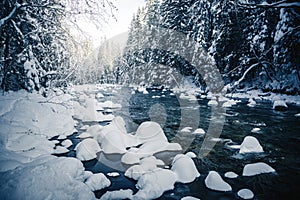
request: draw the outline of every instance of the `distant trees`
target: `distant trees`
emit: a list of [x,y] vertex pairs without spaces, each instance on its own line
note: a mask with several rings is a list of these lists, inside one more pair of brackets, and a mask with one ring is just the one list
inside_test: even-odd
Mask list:
[[38,90],[42,88],[46,88],[54,84],[60,86],[66,83],[73,73],[77,62],[73,62],[71,53],[72,49],[76,42],[72,42],[73,39],[70,34],[69,26],[75,23],[79,18],[85,17],[91,20],[98,25],[101,25],[108,15],[103,7],[108,6],[114,7],[110,2],[105,0],[98,1],[86,0],[88,1],[77,0],[73,1],[69,0],[57,1],[59,0],[4,0],[0,2],[0,80],[1,88],[6,91],[13,90],[25,89],[29,91]]
[[[146,7],[141,9],[134,17],[127,46],[127,52],[133,52],[133,49],[143,48],[143,41],[151,42],[151,35],[154,35],[157,27],[161,27],[177,31],[186,35],[194,40],[215,59],[216,65],[221,73],[229,91],[240,89],[244,90],[251,89],[262,89],[265,91],[279,92],[291,94],[299,94],[300,90],[300,52],[298,52],[300,40],[300,12],[300,5],[297,1],[289,0],[275,1],[271,0],[267,3],[262,0],[251,0],[247,1],[237,0],[208,0],[198,1],[192,0],[186,1],[170,0],[160,1],[149,1]],[[139,62],[149,63],[144,50],[144,55],[131,53],[133,57],[127,56],[128,64],[133,67],[132,60],[136,57]],[[190,70],[189,64],[184,62],[177,62],[178,67],[184,72]],[[194,51],[198,47],[183,46],[179,40],[176,44],[185,51]],[[171,35],[170,40],[160,42],[177,41]],[[205,83],[200,80],[201,85]],[[192,74],[191,71],[186,74]]]

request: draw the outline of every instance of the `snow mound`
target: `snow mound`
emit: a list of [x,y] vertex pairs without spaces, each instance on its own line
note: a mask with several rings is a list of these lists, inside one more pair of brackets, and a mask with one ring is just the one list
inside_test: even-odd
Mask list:
[[[0,191],[0,199],[22,199],[26,200],[39,199],[83,199],[90,200],[95,199],[93,192],[83,183],[84,179],[84,166],[80,161],[74,158],[60,158],[53,156],[45,156],[36,159],[35,161],[1,175],[0,184],[1,184]],[[12,185],[17,186],[19,187],[12,187]]]
[[275,100],[273,104],[273,109],[276,110],[286,110],[288,107],[286,103],[284,102],[286,101],[280,100]]
[[143,122],[138,128],[135,135],[141,142],[158,141],[163,141],[167,142],[167,139],[161,127],[158,123],[154,122]]
[[67,139],[68,140],[64,140],[61,144],[63,147],[68,148],[72,146],[73,144],[71,140]]
[[237,104],[237,101],[233,100],[227,100],[227,101],[223,103],[222,107],[224,108],[228,108],[233,106]]
[[245,166],[243,170],[243,176],[252,176],[261,174],[266,173],[272,173],[276,172],[272,167],[265,163],[261,162],[257,163],[249,164],[245,165]]
[[186,127],[182,129],[181,132],[185,132],[190,133],[192,129],[192,127]]
[[189,152],[185,154],[187,156],[191,158],[197,158],[197,155],[196,154],[192,152]]
[[107,176],[112,177],[117,177],[121,175],[117,172],[110,172],[112,173],[107,173]]
[[77,138],[81,139],[92,138],[92,135],[91,134],[87,132],[84,132],[82,133],[75,138]]
[[237,194],[240,198],[245,199],[252,199],[254,196],[253,192],[251,190],[247,189],[243,189],[239,190]]
[[213,99],[208,102],[208,106],[218,106],[218,102],[215,100]]
[[174,189],[174,185],[176,181],[176,174],[173,172],[169,170],[158,168],[154,170],[144,174],[139,178],[136,187],[140,190],[135,194],[133,199],[155,199],[159,197],[166,191]]
[[227,178],[229,178],[233,179],[238,177],[238,174],[237,174],[233,172],[226,172],[224,176]]
[[69,150],[65,147],[60,146],[56,146],[53,152],[53,154],[64,154],[69,152]]
[[197,169],[194,163],[194,161],[187,155],[179,154],[175,156],[175,157],[173,160],[171,170],[176,174],[177,178],[177,182],[185,183],[189,183],[193,182],[196,178],[200,176],[200,174]]
[[245,137],[241,145],[239,153],[243,154],[246,153],[259,153],[264,152],[262,147],[256,138],[252,136],[248,136],[246,137]]
[[205,131],[201,128],[196,129],[193,133],[193,134],[198,135],[204,135],[205,133]]
[[94,159],[97,157],[97,153],[101,151],[101,149],[97,141],[89,138],[90,139],[86,139],[81,142],[75,147],[76,151],[76,156],[79,160],[84,161],[86,161]]
[[114,103],[111,101],[107,101],[103,102],[100,102],[96,105],[103,108],[107,108],[114,109],[122,108],[122,106],[123,105]]
[[99,174],[94,174],[89,177],[85,182],[85,184],[92,190],[90,191],[95,191],[103,189],[109,186],[110,186],[111,182],[106,177],[103,173],[97,173]]
[[210,171],[208,175],[205,180],[205,183],[206,187],[212,190],[225,192],[232,191],[232,189],[230,185],[224,181],[220,175],[215,171]]
[[128,199],[132,199],[133,197],[133,191],[129,189],[125,190],[121,189],[122,190],[112,191],[108,191],[103,195],[102,196],[100,199],[101,200],[113,200]]

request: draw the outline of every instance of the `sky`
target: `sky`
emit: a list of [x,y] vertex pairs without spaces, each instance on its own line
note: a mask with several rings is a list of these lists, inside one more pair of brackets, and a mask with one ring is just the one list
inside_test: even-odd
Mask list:
[[103,27],[100,27],[98,30],[94,25],[87,22],[80,22],[79,26],[86,32],[89,34],[94,44],[94,46],[96,46],[100,44],[101,40],[105,35],[107,39],[108,39],[125,32],[129,30],[130,24],[131,21],[133,16],[136,12],[138,8],[143,6],[146,4],[144,0],[112,0],[112,1],[117,8],[118,10],[113,13],[115,13],[115,17],[116,19],[111,18],[108,23],[108,24]]

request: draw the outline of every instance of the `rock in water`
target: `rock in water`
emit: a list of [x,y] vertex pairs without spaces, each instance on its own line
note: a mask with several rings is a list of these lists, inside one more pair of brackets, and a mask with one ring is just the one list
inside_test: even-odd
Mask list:
[[287,110],[288,107],[286,103],[282,100],[275,100],[273,104],[273,109],[275,110],[282,111]]
[[264,152],[262,147],[256,138],[251,136],[247,136],[246,138],[245,136],[243,143],[241,145],[239,153],[259,153]]
[[205,184],[207,188],[217,191],[227,192],[232,190],[231,186],[223,180],[221,176],[215,171],[210,171],[208,175],[205,180]]
[[266,173],[272,173],[277,172],[274,169],[265,163],[261,162],[258,163],[248,164],[244,167],[243,172],[243,176],[252,176],[261,174]]

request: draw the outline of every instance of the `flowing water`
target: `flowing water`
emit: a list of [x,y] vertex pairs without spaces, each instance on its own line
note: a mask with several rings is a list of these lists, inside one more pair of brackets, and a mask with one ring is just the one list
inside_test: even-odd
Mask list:
[[[208,99],[199,99],[193,102],[186,100],[181,100],[169,91],[157,89],[148,89],[149,94],[146,95],[138,92],[131,94],[130,88],[122,88],[115,92],[99,91],[105,95],[105,99],[122,104],[122,109],[114,110],[114,115],[122,116],[126,122],[128,132],[134,132],[139,124],[145,121],[156,119],[162,126],[169,140],[174,140],[182,126],[182,121],[188,126],[198,120],[194,117],[199,115],[199,121],[195,124],[207,131],[211,123],[217,120],[223,120],[224,124],[221,134],[216,144],[207,156],[194,159],[201,176],[192,183],[188,184],[176,184],[174,190],[166,192],[158,199],[180,199],[185,196],[193,196],[205,200],[222,200],[239,199],[236,194],[240,189],[247,188],[253,191],[256,199],[300,199],[300,157],[300,118],[295,116],[300,110],[300,106],[290,105],[287,111],[273,111],[271,102],[267,101],[259,101],[255,107],[251,108],[247,106],[247,100],[243,101],[218,113],[221,119],[217,119],[210,106],[207,106]],[[95,193],[98,198],[107,191],[130,188],[136,193],[135,185],[135,181],[126,178],[122,169],[126,168],[120,162],[120,155],[108,156],[100,154],[98,160],[84,162],[86,169],[95,173],[120,172],[120,177],[109,177],[112,183],[110,187],[105,190],[99,191]],[[204,180],[210,170],[214,170],[220,173],[224,180],[232,186],[233,191],[227,193],[211,191],[205,187]],[[230,148],[229,145],[240,144],[244,138],[250,135],[256,137],[260,142],[264,149],[265,153],[245,155],[238,154],[238,150]],[[265,162],[275,169],[277,173],[269,174],[265,174],[249,177],[243,177],[242,174],[243,167],[247,164],[256,162]],[[203,144],[204,136],[196,136],[191,144],[189,142],[189,147],[187,151],[192,151],[198,154]],[[231,179],[224,177],[224,173],[232,171],[240,176],[235,179]],[[79,142],[74,135],[70,137],[75,144]],[[252,128],[261,128],[257,133],[251,133]],[[75,156],[74,150],[66,155],[69,156]],[[184,139],[180,142],[184,143]]]

